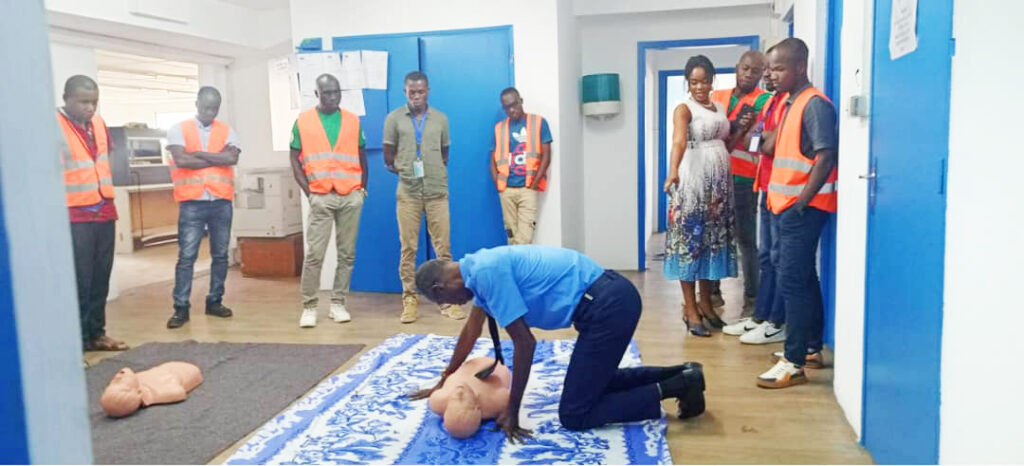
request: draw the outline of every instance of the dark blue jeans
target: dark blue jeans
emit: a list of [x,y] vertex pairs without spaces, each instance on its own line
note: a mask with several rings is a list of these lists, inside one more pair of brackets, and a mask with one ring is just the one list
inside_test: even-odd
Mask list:
[[755,318],[762,321],[767,320],[779,326],[785,323],[785,309],[781,296],[777,291],[777,270],[779,259],[779,245],[778,222],[767,206],[767,193],[762,193],[759,204],[760,226],[758,257],[759,263],[760,284],[757,295]]
[[778,291],[783,299],[786,313],[787,331],[787,339],[785,345],[785,358],[798,365],[804,365],[808,349],[817,350],[822,349],[823,301],[816,265],[816,254],[820,236],[829,214],[814,207],[807,207],[802,213],[793,208],[788,209],[777,216],[779,231],[779,263],[777,281]]
[[211,261],[210,288],[206,301],[207,305],[221,303],[228,266],[228,252],[233,211],[231,200],[215,200],[213,201],[187,201],[180,203],[178,226],[178,240],[179,250],[173,295],[174,306],[178,307],[189,306],[191,293],[194,264],[197,258],[200,243],[205,231],[209,231]]
[[647,367],[619,369],[618,365],[629,345],[641,313],[642,305],[639,293],[630,281],[613,271],[607,271],[586,290],[591,299],[584,296],[574,313],[574,326],[579,333],[566,374],[559,409],[559,417],[563,427],[572,430],[584,430],[608,424],[659,418],[661,414],[660,393],[657,383],[665,378],[665,371],[659,368]]
[[753,299],[758,295],[759,283],[757,235],[757,228],[756,224],[757,214],[758,194],[753,191],[753,180],[734,183],[734,206],[736,241],[740,256],[740,263],[744,279],[744,297]]

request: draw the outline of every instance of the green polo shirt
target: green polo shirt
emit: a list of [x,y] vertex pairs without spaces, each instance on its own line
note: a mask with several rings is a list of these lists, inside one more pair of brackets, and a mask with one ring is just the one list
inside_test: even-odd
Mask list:
[[[341,112],[337,111],[330,114],[325,114],[317,108],[317,113],[324,128],[330,144],[332,147],[336,144],[341,125]],[[297,120],[293,125],[292,134],[292,138],[290,144],[290,149],[299,150],[302,148]],[[360,130],[358,145],[361,148],[365,147],[365,139],[362,130]]]
[[424,167],[424,178],[414,177],[413,164],[416,158],[416,139],[410,108],[406,104],[390,113],[386,118],[384,126],[383,143],[396,147],[395,167],[399,174],[398,193],[425,199],[434,199],[448,195],[447,169],[443,161],[441,148],[450,146],[449,122],[445,114],[431,107],[428,108],[423,130],[421,149]]

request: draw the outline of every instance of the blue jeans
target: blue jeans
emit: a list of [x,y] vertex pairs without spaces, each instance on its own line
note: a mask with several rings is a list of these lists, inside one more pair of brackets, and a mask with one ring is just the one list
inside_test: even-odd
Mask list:
[[641,314],[642,304],[638,291],[630,281],[613,271],[607,271],[588,288],[587,293],[592,299],[583,298],[574,313],[573,323],[579,333],[566,373],[559,409],[559,419],[564,428],[572,430],[584,430],[608,424],[660,418],[661,414],[660,393],[657,383],[665,379],[666,373],[662,368],[644,367],[620,369],[618,365],[629,345]]
[[778,223],[774,214],[767,208],[767,193],[762,193],[759,204],[760,226],[760,234],[758,254],[760,270],[760,284],[757,295],[755,317],[759,321],[767,320],[779,326],[785,323],[785,309],[781,296],[777,291],[777,271],[779,259],[779,244]]
[[227,200],[216,200],[212,201],[186,201],[180,203],[178,225],[178,238],[179,252],[176,268],[173,301],[175,307],[189,307],[194,266],[197,257],[200,243],[205,231],[209,231],[211,261],[210,288],[206,301],[207,305],[221,303],[228,266],[228,252],[233,211],[232,202]]
[[787,325],[787,339],[785,343],[785,358],[798,365],[804,365],[808,349],[817,350],[822,349],[823,300],[816,267],[816,254],[820,235],[829,216],[827,212],[808,206],[802,213],[793,208],[789,208],[777,216],[779,231],[779,263],[777,281],[778,291],[783,298]]

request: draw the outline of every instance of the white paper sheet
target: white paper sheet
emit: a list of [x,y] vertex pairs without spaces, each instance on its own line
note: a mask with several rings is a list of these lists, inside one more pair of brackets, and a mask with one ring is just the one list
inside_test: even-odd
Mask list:
[[342,90],[362,90],[365,86],[365,79],[361,55],[359,51],[348,51],[342,53],[341,69],[339,78]]
[[362,116],[366,115],[362,89],[356,90],[342,90],[340,108],[350,111],[358,116]]
[[328,73],[340,79],[342,71],[341,58],[337,52],[323,53],[323,66],[322,73]]
[[363,50],[361,55],[365,76],[365,87],[369,89],[379,89],[383,90],[387,89],[388,65],[388,52],[382,51]]
[[299,89],[302,95],[311,94],[316,88],[315,80],[323,71],[325,54],[321,53],[299,53],[296,58],[299,77]]
[[891,60],[895,60],[912,52],[917,49],[918,43],[916,31],[916,27],[918,0],[893,0],[891,12],[891,28],[889,45]]

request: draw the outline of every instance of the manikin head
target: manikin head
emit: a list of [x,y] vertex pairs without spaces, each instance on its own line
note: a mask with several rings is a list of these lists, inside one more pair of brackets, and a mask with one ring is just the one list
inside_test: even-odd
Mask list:
[[135,372],[128,368],[122,368],[113,378],[101,396],[100,403],[106,413],[112,417],[124,417],[137,411],[143,405],[142,388]]
[[461,439],[473,436],[478,430],[482,421],[482,414],[480,405],[476,394],[468,385],[460,384],[452,392],[443,415],[443,423],[445,428],[453,437]]

